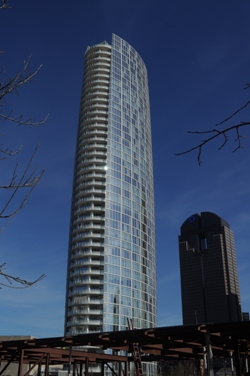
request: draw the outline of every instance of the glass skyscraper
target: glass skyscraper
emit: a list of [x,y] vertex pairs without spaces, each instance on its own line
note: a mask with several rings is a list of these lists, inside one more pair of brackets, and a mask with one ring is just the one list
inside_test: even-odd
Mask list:
[[234,236],[227,222],[216,214],[209,212],[203,212],[191,216],[182,224],[179,239],[179,248],[182,298],[183,324],[186,325],[206,323],[214,323],[233,322],[242,321],[240,291],[239,286],[235,247],[234,242]]
[[65,335],[74,335],[102,331],[125,330],[127,326],[127,318],[132,318],[135,328],[155,327],[156,323],[156,264],[153,173],[151,131],[147,71],[144,63],[136,50],[118,36],[112,35],[112,45],[105,42],[87,48],[85,56],[84,75],[82,91],[75,161],[71,214],[67,276],[65,324]]

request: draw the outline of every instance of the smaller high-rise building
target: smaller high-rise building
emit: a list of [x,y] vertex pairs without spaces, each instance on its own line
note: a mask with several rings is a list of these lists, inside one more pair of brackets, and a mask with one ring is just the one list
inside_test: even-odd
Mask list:
[[230,229],[229,225],[226,221],[215,214],[210,212],[204,212],[190,216],[182,225],[179,240],[179,249],[181,281],[182,302],[183,324],[232,322],[241,321],[242,319],[240,296],[234,239],[233,233]]
[[249,313],[250,312],[242,312],[242,320],[245,321],[249,321],[250,320]]

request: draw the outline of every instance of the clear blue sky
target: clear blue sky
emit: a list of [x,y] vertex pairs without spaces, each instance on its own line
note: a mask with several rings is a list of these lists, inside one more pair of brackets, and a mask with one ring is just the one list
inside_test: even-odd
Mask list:
[[[218,153],[219,142],[215,142],[204,149],[202,166],[198,166],[196,153],[177,158],[174,154],[196,144],[200,137],[188,135],[187,130],[208,130],[249,99],[250,90],[242,90],[245,83],[250,82],[249,72],[250,64],[250,0],[125,0],[42,0],[8,0],[12,8],[0,12],[1,36],[0,48],[6,52],[0,59],[11,77],[19,68],[32,52],[31,68],[36,69],[42,62],[43,66],[34,82],[21,89],[19,94],[6,98],[6,107],[18,114],[40,119],[50,113],[48,121],[41,128],[32,129],[1,123],[1,132],[6,134],[1,140],[6,146],[14,148],[24,142],[24,147],[18,158],[21,170],[36,144],[40,143],[35,162],[46,171],[42,181],[30,197],[29,203],[1,235],[1,263],[7,262],[7,272],[31,280],[44,273],[48,276],[37,285],[29,289],[20,291],[5,289],[0,290],[1,305],[0,314],[0,335],[33,335],[39,337],[62,336],[63,332],[66,266],[72,179],[75,144],[83,70],[83,63],[86,47],[105,40],[111,43],[111,32],[115,33],[132,45],[142,57],[148,69],[150,91],[154,162],[157,241],[158,326],[182,324],[178,246],[178,238],[180,227],[186,218],[195,213],[203,211],[212,211],[225,219],[234,231],[243,311],[250,311],[249,273],[250,265],[249,251],[250,237],[250,191],[249,186],[250,138],[242,139],[245,148],[233,154],[235,135],[231,135],[228,144]],[[11,169],[17,160],[1,161],[1,185],[11,173]],[[238,116],[239,121],[250,120],[250,108]],[[244,129],[243,134],[249,136],[249,129]],[[0,191],[2,203],[5,197]]]

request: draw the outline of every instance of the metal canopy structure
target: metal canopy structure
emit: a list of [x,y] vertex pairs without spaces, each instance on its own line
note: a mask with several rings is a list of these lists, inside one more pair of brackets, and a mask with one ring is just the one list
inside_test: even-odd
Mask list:
[[[115,375],[127,374],[128,364],[134,360],[131,354],[133,350],[133,344],[136,343],[140,346],[142,362],[179,359],[203,359],[205,351],[212,353],[214,358],[234,358],[237,376],[240,376],[240,359],[244,359],[250,355],[250,320],[244,322],[165,327],[100,333],[96,333],[65,337],[0,341],[0,360],[6,365],[0,368],[0,376],[9,365],[14,362],[19,366],[18,376],[27,376],[34,366],[45,366],[45,374],[48,375],[49,365],[64,364],[72,367],[74,375],[82,374],[83,367],[86,376],[88,376],[88,367],[92,364],[101,364],[103,372],[105,363],[112,370],[112,362],[117,364]],[[30,370],[23,374],[23,364],[29,364]],[[125,351],[129,356],[117,355],[120,351]],[[103,350],[110,350],[107,355]]]

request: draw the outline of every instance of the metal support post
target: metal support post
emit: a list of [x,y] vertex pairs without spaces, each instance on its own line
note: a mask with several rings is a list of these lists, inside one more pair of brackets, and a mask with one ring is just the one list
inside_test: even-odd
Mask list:
[[18,372],[18,376],[22,376],[23,360],[24,354],[24,350],[22,349],[20,353],[19,362]]
[[89,359],[90,358],[86,357],[85,368],[85,376],[88,376],[89,374]]
[[239,347],[238,338],[234,338],[234,355],[236,371],[237,376],[241,376],[240,358]]
[[69,351],[68,366],[68,376],[70,376],[71,368],[71,360],[72,350],[72,346],[70,343],[69,347]]
[[47,354],[46,359],[45,374],[45,376],[49,376],[49,370],[50,358],[49,354]]

